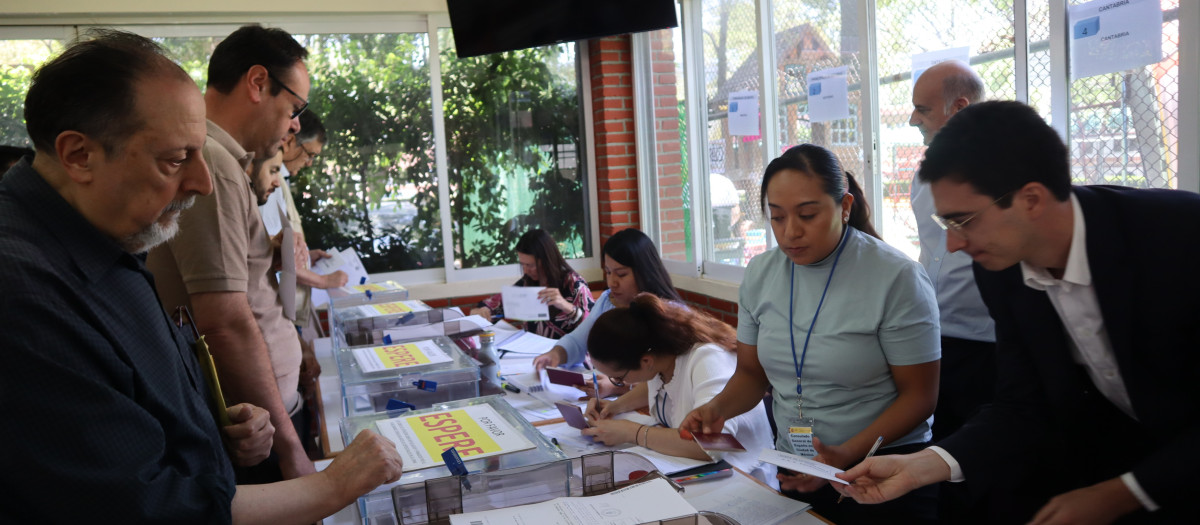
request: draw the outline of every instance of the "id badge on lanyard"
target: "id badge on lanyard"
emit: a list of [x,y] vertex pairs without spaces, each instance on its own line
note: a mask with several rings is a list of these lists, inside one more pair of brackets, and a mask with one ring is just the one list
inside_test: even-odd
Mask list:
[[798,400],[796,414],[788,418],[788,426],[787,430],[788,440],[794,454],[804,457],[809,458],[813,457],[817,455],[813,442],[815,424],[815,418],[803,416],[800,407],[800,403]]

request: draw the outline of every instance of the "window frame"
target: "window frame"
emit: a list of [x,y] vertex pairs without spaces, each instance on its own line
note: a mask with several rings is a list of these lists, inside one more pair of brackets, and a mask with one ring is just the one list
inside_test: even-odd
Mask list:
[[[372,275],[379,280],[393,279],[405,283],[416,298],[449,297],[480,294],[480,290],[492,290],[518,279],[520,271],[517,263],[478,268],[459,269],[454,267],[453,242],[446,149],[445,123],[442,105],[441,63],[438,48],[438,29],[451,27],[447,12],[423,13],[393,13],[373,15],[308,13],[285,15],[198,14],[193,16],[135,15],[64,16],[39,18],[35,21],[16,19],[13,23],[37,24],[0,26],[0,39],[59,39],[67,42],[94,27],[125,30],[149,37],[219,37],[227,35],[246,23],[255,23],[284,29],[293,34],[330,34],[425,33],[430,44],[429,56],[436,169],[444,256],[443,267],[383,272]],[[602,278],[599,261],[600,239],[592,106],[587,41],[578,41],[577,46],[577,85],[583,113],[580,124],[584,129],[583,153],[586,157],[585,197],[590,205],[587,234],[593,248],[591,256],[567,261],[590,282]],[[425,285],[455,285],[429,288]]]
[[[663,260],[669,271],[688,289],[703,289],[722,299],[736,300],[736,286],[744,277],[744,268],[712,261],[704,255],[712,252],[711,239],[699,233],[711,229],[711,196],[708,190],[709,165],[707,161],[709,144],[705,124],[706,115],[703,70],[703,44],[701,35],[703,0],[678,0],[681,8],[684,68],[687,81],[688,132],[693,208],[704,213],[693,213],[693,247],[696,252],[696,264]],[[1179,62],[1178,139],[1179,143],[1177,189],[1200,192],[1200,150],[1181,146],[1200,143],[1200,3],[1181,1],[1178,8],[1180,57]],[[879,155],[881,122],[880,117],[878,55],[876,36],[875,1],[855,0],[852,4],[857,8],[859,37],[864,65],[861,72],[863,88],[860,104],[862,115],[857,124],[864,163],[864,190],[873,210],[882,210],[883,183]],[[1050,7],[1051,111],[1049,124],[1071,145],[1067,126],[1071,115],[1068,69],[1067,0],[1052,0]],[[774,0],[755,0],[759,59],[760,105],[765,155],[778,151],[777,116],[780,102],[776,93],[774,48],[762,44],[771,41],[774,29],[770,22]],[[1028,0],[1013,0],[1014,60],[1017,101],[1029,102],[1029,83]],[[640,199],[644,203],[656,202],[657,184],[652,181],[640,181]],[[633,44],[634,57],[648,50],[648,40],[634,38]],[[652,145],[638,148],[639,168],[645,156],[654,157]],[[656,223],[659,215],[647,212],[653,204],[643,204],[643,218]],[[872,213],[876,229],[882,228],[882,213]],[[634,85],[640,84],[644,70],[635,67]],[[645,101],[637,98],[634,106],[643,113]],[[768,232],[767,249],[775,248],[773,236]],[[657,231],[657,224],[646,224],[644,230]],[[653,168],[638,172],[654,174]]]

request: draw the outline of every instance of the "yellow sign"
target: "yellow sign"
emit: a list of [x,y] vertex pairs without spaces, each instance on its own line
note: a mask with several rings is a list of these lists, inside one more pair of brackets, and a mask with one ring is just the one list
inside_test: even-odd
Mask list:
[[420,350],[416,344],[410,343],[386,346],[374,348],[374,351],[382,363],[385,369],[399,368],[427,364],[431,361],[425,353]]
[[430,457],[437,458],[447,449],[454,447],[463,458],[500,452],[502,448],[492,436],[462,408],[445,412],[433,413],[422,416],[409,418],[406,421]]
[[380,284],[372,283],[370,284],[356,285],[351,288],[359,292],[373,291],[371,292],[380,291],[386,291],[390,289],[389,287]]
[[402,302],[393,302],[389,303],[384,303],[371,305],[376,311],[383,315],[392,314],[408,313],[413,311],[412,308]]

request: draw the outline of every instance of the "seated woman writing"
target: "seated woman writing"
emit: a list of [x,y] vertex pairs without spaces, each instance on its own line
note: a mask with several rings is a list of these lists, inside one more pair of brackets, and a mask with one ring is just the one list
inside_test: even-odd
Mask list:
[[[587,355],[587,341],[596,319],[604,313],[614,308],[628,306],[639,293],[647,292],[665,300],[682,304],[682,300],[675,288],[653,242],[640,230],[630,228],[618,232],[606,241],[602,249],[601,260],[608,289],[598,298],[589,318],[584,320],[575,331],[561,339],[558,345],[534,359],[533,364],[538,371],[546,367],[563,366],[575,366],[583,363]],[[601,395],[606,397],[625,391],[614,386],[608,381],[601,380],[599,386]],[[590,384],[584,390],[585,394],[592,394],[592,388]]]
[[[586,281],[568,265],[559,251],[555,242],[543,229],[533,229],[522,235],[515,246],[523,275],[514,285],[519,286],[542,286],[546,288],[538,293],[539,300],[548,305],[551,318],[547,321],[530,321],[524,323],[524,330],[549,338],[558,339],[574,330],[587,316],[595,302]],[[500,293],[480,302],[480,307],[471,310],[470,314],[489,318],[503,315],[503,306]]]
[[[710,458],[695,441],[682,439],[677,428],[691,410],[706,403],[724,388],[736,365],[736,333],[730,326],[707,315],[663,300],[649,293],[642,293],[629,306],[612,309],[598,318],[588,339],[588,349],[596,369],[605,373],[613,384],[637,383],[631,391],[612,401],[591,399],[586,413],[594,426],[581,431],[610,446],[625,443],[632,443],[669,455],[705,460]],[[761,398],[757,406],[725,422],[724,431],[733,434],[747,451],[723,454],[729,463],[775,487],[775,466],[756,461],[757,456],[763,448],[773,448],[771,430]],[[611,419],[615,415],[647,407],[658,424],[654,426],[640,425],[631,421]]]

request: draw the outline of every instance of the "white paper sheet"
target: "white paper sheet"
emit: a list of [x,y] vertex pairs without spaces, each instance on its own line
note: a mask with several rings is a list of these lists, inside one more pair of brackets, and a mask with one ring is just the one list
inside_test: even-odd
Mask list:
[[912,55],[912,82],[914,86],[916,81],[925,70],[939,63],[952,60],[956,60],[969,65],[969,57],[970,47],[958,47],[938,50]]
[[835,482],[848,485],[849,483],[834,476],[834,474],[845,472],[835,467],[806,458],[772,449],[763,449],[757,459],[791,470],[815,476]]
[[538,294],[545,287],[529,287],[505,286],[501,289],[504,317],[511,319],[525,321],[548,321],[550,317],[548,306],[538,298]]
[[760,135],[759,118],[759,95],[757,91],[730,92],[728,103],[728,118],[729,136],[755,136]]
[[290,320],[296,320],[296,306],[297,272],[295,251],[295,234],[290,222],[286,219],[283,209],[277,208],[278,218],[281,224],[281,246],[280,251],[281,269],[279,273],[279,282],[278,293],[280,297],[284,317]]
[[477,512],[450,515],[451,525],[630,525],[696,514],[696,509],[690,504],[663,479],[654,479],[649,481],[620,489],[604,495],[572,498],[560,498],[536,504]]
[[780,495],[760,485],[746,476],[739,473],[729,477],[687,484],[684,498],[698,510],[716,512],[730,517],[742,525],[811,524],[824,524],[818,518],[804,512],[811,507],[809,504]]
[[668,475],[696,467],[713,463],[713,460],[704,461],[687,458],[666,455],[641,446],[628,447],[622,450],[640,455],[653,463],[658,470],[662,473]]
[[1096,0],[1085,4],[1068,7],[1071,60],[1071,78],[1076,79],[1137,68],[1162,61],[1162,12],[1159,0]]
[[809,114],[812,123],[845,119],[850,116],[847,92],[847,66],[842,66],[811,73],[807,75]]
[[449,362],[453,359],[440,349],[433,340],[422,340],[410,342],[364,348],[355,348],[353,352],[355,359],[364,374],[384,372],[393,372],[406,368],[423,365]]
[[548,338],[529,332],[522,331],[511,335],[509,338],[502,340],[497,346],[498,349],[513,353],[535,355],[539,355],[548,351],[558,344],[557,340]]
[[517,431],[489,405],[473,405],[466,407],[420,415],[404,416],[376,421],[376,427],[383,436],[393,441],[404,462],[404,471],[409,472],[437,466],[444,464],[440,453],[453,446],[465,461],[529,449],[534,447],[533,443]]

